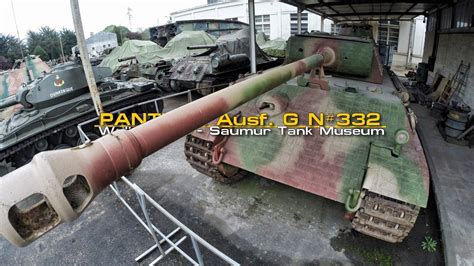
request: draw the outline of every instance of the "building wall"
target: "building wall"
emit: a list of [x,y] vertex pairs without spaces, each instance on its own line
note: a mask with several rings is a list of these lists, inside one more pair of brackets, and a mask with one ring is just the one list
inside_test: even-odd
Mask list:
[[[434,69],[434,73],[438,72],[445,76],[454,75],[462,59],[466,63],[474,64],[474,33],[459,33],[457,34],[440,34],[439,39],[438,50]],[[464,101],[474,109],[474,69],[471,67],[466,86],[464,89],[465,93],[464,97]]]
[[[429,63],[429,57],[433,55],[435,59],[433,68],[428,83],[432,82],[434,76],[438,73],[446,77],[453,77],[457,70],[461,61],[465,64],[474,64],[474,19],[474,1],[468,0],[458,0],[455,5],[445,7],[444,9],[429,14],[428,19],[425,46],[423,57],[423,62]],[[464,102],[474,109],[474,69],[471,68],[467,76],[466,86],[463,89],[464,93],[463,98]],[[436,54],[432,51],[437,44]]]
[[[221,2],[197,7],[171,13],[172,21],[198,19],[236,19],[242,22],[248,23],[248,10],[246,1],[240,2],[229,1],[231,2]],[[279,2],[255,2],[255,15],[270,15],[270,39],[282,38],[287,40],[291,35],[291,23],[290,14],[298,12],[296,7]],[[398,48],[398,52],[393,55],[392,66],[405,66],[407,57],[409,33],[410,33],[410,22],[400,22],[400,30]],[[423,18],[420,17],[415,20],[414,31],[414,45],[413,50],[412,65],[415,65],[421,61],[424,47],[424,37],[426,26],[423,22]],[[320,31],[321,20],[319,16],[312,13],[308,13],[308,31]],[[325,19],[324,26],[324,32],[331,32],[332,21]],[[374,24],[375,28],[377,28],[377,24]]]
[[[101,54],[104,50],[117,47],[118,45],[117,37],[115,33],[105,32],[99,32],[86,39],[86,44],[88,52],[90,56],[97,56]],[[75,52],[79,50],[78,49],[77,45],[72,48],[72,53],[75,54]]]
[[428,58],[432,55],[433,51],[433,47],[435,39],[435,33],[433,32],[429,32],[427,31],[425,35],[425,39],[423,56],[422,58],[423,62],[428,62]]
[[[194,19],[228,19],[235,18],[240,21],[248,23],[248,13],[247,2],[224,2],[205,6],[202,6],[172,13],[171,15],[172,21],[176,21]],[[296,7],[279,2],[255,2],[255,15],[270,15],[270,39],[282,38],[287,39],[291,34],[290,14],[298,12],[297,11]],[[312,13],[308,13],[308,31],[319,31],[321,21],[319,16]],[[324,25],[324,32],[330,32],[332,22],[329,20],[325,20]]]
[[413,67],[423,60],[423,54],[425,39],[426,25],[423,21],[423,17],[417,17],[414,21],[413,25],[412,34],[413,38],[412,57],[411,63],[409,62],[407,63],[407,59],[409,46],[410,32],[411,22],[407,21],[400,21],[399,37],[397,51],[394,55],[392,63],[393,66],[404,66]]

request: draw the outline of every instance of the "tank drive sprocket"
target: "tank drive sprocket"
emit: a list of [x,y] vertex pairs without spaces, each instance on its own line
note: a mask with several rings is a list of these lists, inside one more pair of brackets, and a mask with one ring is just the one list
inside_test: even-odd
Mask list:
[[212,156],[214,143],[210,141],[208,141],[195,137],[191,135],[187,135],[185,143],[185,154],[187,162],[195,169],[203,174],[211,177],[219,182],[228,184],[236,182],[244,178],[248,173],[244,170],[224,163],[220,163],[217,165],[213,164]]
[[419,207],[406,203],[396,201],[371,192],[366,192],[366,194],[362,200],[361,206],[357,211],[353,220],[352,221],[352,225],[355,230],[367,235],[392,243],[402,242],[405,237],[409,234],[415,223],[419,212]]

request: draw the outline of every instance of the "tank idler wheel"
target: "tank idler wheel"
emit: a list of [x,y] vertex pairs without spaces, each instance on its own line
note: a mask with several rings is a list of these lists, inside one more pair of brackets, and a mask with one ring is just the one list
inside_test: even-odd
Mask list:
[[212,151],[213,143],[193,136],[189,134],[186,138],[185,147],[185,153],[186,159],[191,166],[196,170],[206,175],[211,177],[219,182],[229,184],[234,183],[244,178],[249,173],[244,170],[239,168],[222,162],[216,165],[212,164]]

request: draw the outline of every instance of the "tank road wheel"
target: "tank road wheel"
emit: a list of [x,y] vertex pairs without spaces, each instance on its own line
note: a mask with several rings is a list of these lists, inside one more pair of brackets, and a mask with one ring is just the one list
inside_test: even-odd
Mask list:
[[155,74],[154,77],[154,79],[158,86],[161,88],[164,86],[164,82],[166,74],[164,70],[162,69],[158,69]]
[[187,135],[185,145],[185,153],[186,159],[191,166],[198,171],[222,183],[230,184],[240,180],[246,176],[247,172],[244,170],[230,165],[225,163],[220,163],[217,165],[212,164],[212,153],[213,143],[193,136],[191,135]]
[[356,211],[354,219],[352,221],[352,226],[355,230],[367,235],[392,243],[402,242],[405,237],[409,234],[415,223],[419,212],[419,207],[411,204],[400,202],[371,192],[367,192],[362,200],[360,208]]
[[15,166],[14,168],[11,163],[7,162],[4,160],[0,162],[0,177],[5,175],[14,170],[15,170]]

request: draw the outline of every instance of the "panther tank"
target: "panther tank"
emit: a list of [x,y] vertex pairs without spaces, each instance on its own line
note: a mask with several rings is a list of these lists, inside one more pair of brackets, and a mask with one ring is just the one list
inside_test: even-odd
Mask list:
[[[221,182],[230,183],[238,180],[252,173],[343,204],[347,211],[345,218],[350,220],[354,230],[391,243],[402,242],[414,225],[420,209],[427,206],[429,191],[429,173],[423,150],[414,125],[414,114],[408,111],[406,97],[403,92],[398,91],[379,62],[373,39],[366,37],[321,35],[292,36],[288,41],[285,64],[316,54],[324,56],[323,66],[281,85],[246,103],[187,136],[185,144],[185,153],[187,160],[196,170]],[[264,124],[255,122],[250,126],[251,117],[263,118]]]
[[[20,103],[20,108],[9,117],[0,121],[0,170],[2,175],[29,162],[35,154],[43,151],[73,147],[81,143],[77,127],[79,123],[97,117],[82,66],[74,61],[58,66],[49,73],[20,88],[15,95],[4,99],[0,103],[0,110]],[[109,112],[159,97],[161,92],[152,81],[130,82],[121,82],[110,79],[111,73],[110,68],[93,67],[95,77],[97,81],[101,100],[105,111]],[[87,136],[91,139],[99,138],[100,133],[99,128],[91,125],[85,128]],[[134,108],[134,112],[146,111],[143,109],[155,110],[154,104],[149,104]]]
[[[240,75],[247,73],[250,69],[249,29],[243,29],[234,33],[223,35],[217,39],[215,45],[199,46],[191,46],[187,49],[207,49],[207,51],[197,55],[183,58],[174,63],[173,67],[170,69],[165,78],[164,85],[170,89],[177,92],[189,89],[197,89],[200,94],[206,95],[223,88],[238,79]],[[257,69],[262,70],[282,64],[282,60],[268,56],[257,46],[256,51]]]

